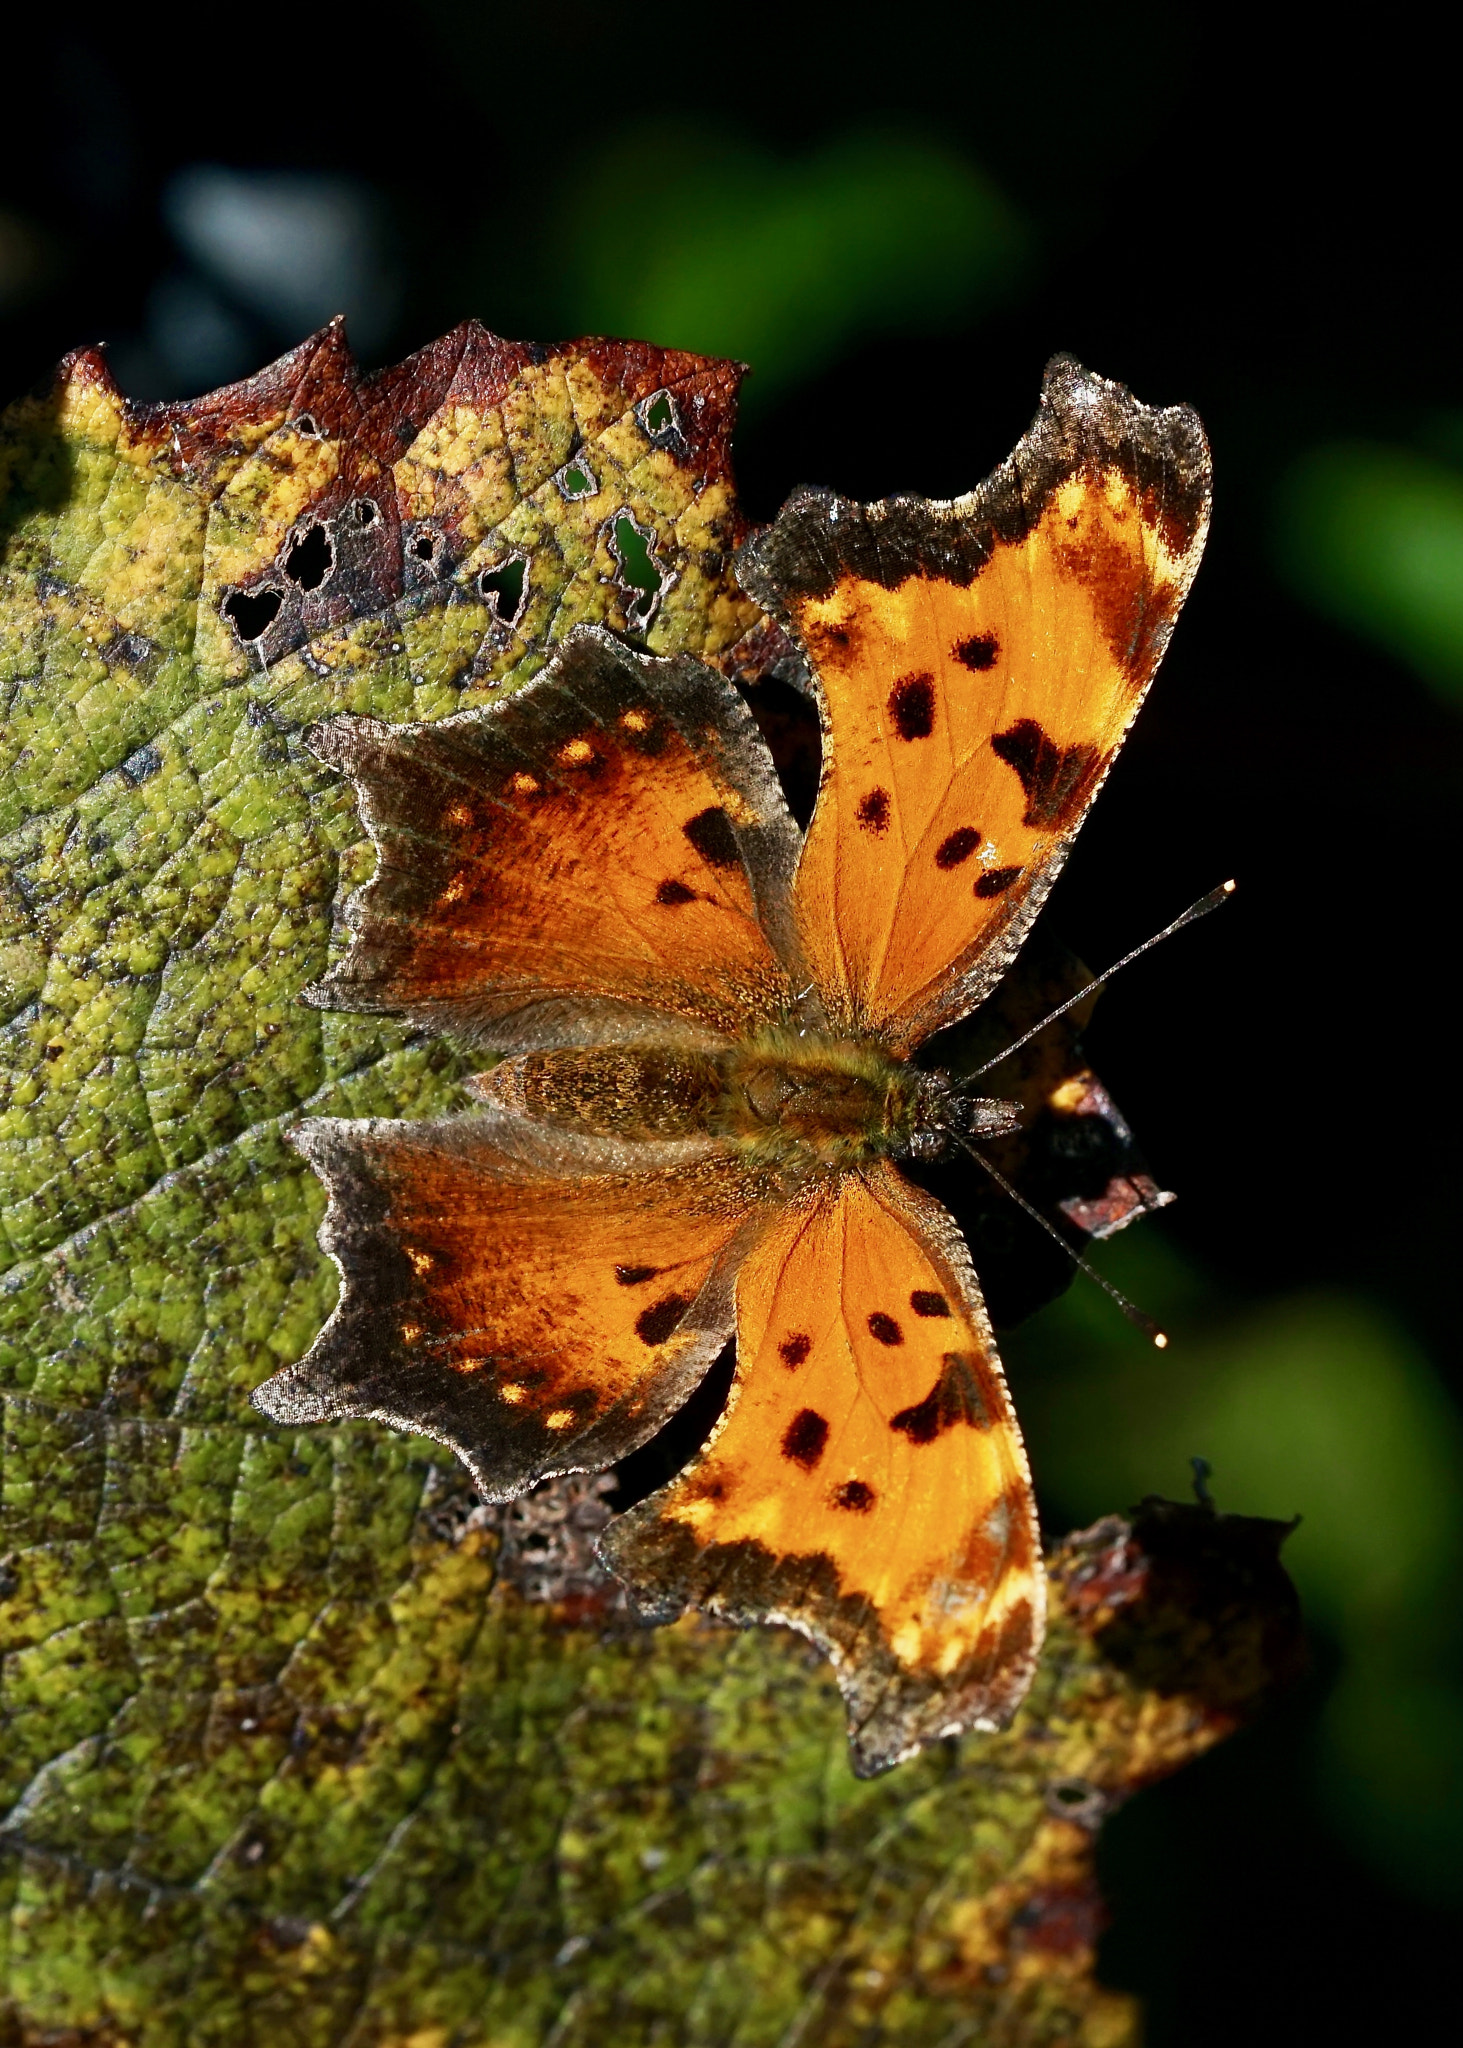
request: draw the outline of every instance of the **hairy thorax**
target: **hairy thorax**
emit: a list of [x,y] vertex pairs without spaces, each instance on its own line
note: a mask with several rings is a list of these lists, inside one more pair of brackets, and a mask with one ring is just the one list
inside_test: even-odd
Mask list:
[[581,1133],[634,1141],[709,1137],[729,1142],[758,1162],[799,1175],[853,1167],[877,1157],[937,1158],[964,1141],[1014,1130],[1017,1106],[968,1093],[944,1074],[922,1071],[874,1042],[771,1027],[721,1052],[639,1046],[558,1049],[515,1056],[494,1069],[485,1090],[488,1097],[535,1120]]

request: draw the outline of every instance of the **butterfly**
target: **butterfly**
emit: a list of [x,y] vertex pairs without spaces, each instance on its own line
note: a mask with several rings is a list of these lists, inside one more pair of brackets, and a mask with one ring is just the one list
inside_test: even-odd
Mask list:
[[348,907],[349,951],[308,998],[323,1007],[392,1013],[502,1055],[470,1084],[477,1106],[442,1121],[309,1120],[293,1134],[330,1194],[321,1240],[342,1272],[342,1298],[311,1352],[258,1389],[258,1406],[284,1423],[369,1416],[453,1446],[488,1500],[510,1499],[549,1475],[608,1468],[660,1431],[734,1334],[736,1373],[720,1424],[682,1473],[608,1526],[600,1550],[646,1612],[790,1624],[829,1656],[845,1699],[854,1769],[876,1773],[941,1735],[1005,1725],[1027,1691],[1043,1639],[1044,1576],[1030,1474],[975,1270],[952,1218],[904,1169],[1012,1130],[1015,1110],[920,1061],[920,1047],[989,997],[1026,936],[1154,674],[1198,565],[1208,522],[1210,463],[1201,424],[1188,408],[1155,409],[1060,356],[1047,367],[1038,416],[1009,459],[966,498],[859,503],[804,489],[738,555],[738,580],[804,655],[823,730],[822,780],[806,834],[792,820],[759,729],[732,683],[690,656],[648,657],[600,626],[575,629],[543,672],[503,702],[416,727],[343,717],[311,730],[310,745],[354,783],[379,867]]

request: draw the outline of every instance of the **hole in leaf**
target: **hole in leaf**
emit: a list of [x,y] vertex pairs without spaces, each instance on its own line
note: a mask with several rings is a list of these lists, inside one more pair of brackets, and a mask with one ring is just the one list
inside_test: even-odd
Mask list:
[[651,530],[640,527],[628,510],[624,510],[613,521],[609,537],[619,565],[619,580],[625,596],[628,622],[642,626],[647,625],[653,615],[666,580],[654,556]]
[[1064,1819],[1069,1819],[1086,1826],[1094,1826],[1104,1818],[1108,1802],[1101,1788],[1086,1779],[1070,1778],[1053,1782],[1046,1788],[1045,1803],[1048,1811]]
[[410,550],[414,558],[422,562],[430,562],[435,551],[435,540],[430,534],[423,534],[416,537],[410,544]]
[[560,473],[558,481],[562,495],[569,500],[580,499],[594,494],[598,487],[595,477],[586,463],[581,460],[573,460],[567,464]]
[[639,414],[641,424],[649,439],[663,445],[681,437],[681,427],[677,409],[670,392],[663,390],[653,394],[640,404]]
[[303,435],[316,438],[321,438],[321,430],[313,415],[307,412],[298,416],[292,423],[294,430]]
[[280,591],[266,588],[253,593],[238,591],[231,593],[224,601],[222,608],[224,615],[230,619],[240,640],[248,645],[263,638],[279,613],[283,600]]
[[517,625],[527,602],[527,559],[520,555],[482,571],[478,579],[478,587],[498,622],[511,628]]
[[375,501],[369,498],[362,498],[354,501],[353,512],[356,525],[362,529],[369,528],[380,519],[380,510]]
[[290,545],[283,565],[285,572],[301,589],[309,591],[320,588],[334,568],[334,550],[326,528],[317,522]]

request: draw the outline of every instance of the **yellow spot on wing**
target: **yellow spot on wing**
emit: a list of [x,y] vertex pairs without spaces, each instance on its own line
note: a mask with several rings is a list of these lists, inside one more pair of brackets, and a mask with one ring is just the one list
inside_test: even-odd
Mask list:
[[644,732],[650,726],[650,719],[647,713],[638,708],[632,708],[623,713],[620,721],[625,728],[636,733]]
[[575,738],[567,742],[560,751],[559,756],[560,761],[568,765],[578,765],[587,762],[592,756],[593,750],[590,742],[582,738]]
[[561,1430],[571,1425],[574,1420],[574,1412],[569,1409],[558,1409],[548,1413],[545,1418],[545,1426],[551,1430]]
[[406,1247],[407,1256],[414,1270],[419,1277],[428,1272],[434,1264],[434,1260],[431,1254],[425,1251]]
[[514,774],[511,779],[511,787],[517,794],[532,794],[538,792],[541,786],[537,778],[530,774],[521,771]]
[[500,1398],[509,1405],[520,1405],[526,1400],[526,1389],[520,1384],[512,1382],[503,1384],[499,1390]]

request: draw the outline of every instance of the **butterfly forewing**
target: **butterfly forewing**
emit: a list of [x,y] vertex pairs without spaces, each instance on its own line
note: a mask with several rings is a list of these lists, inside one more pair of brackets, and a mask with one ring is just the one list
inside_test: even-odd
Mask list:
[[364,720],[336,720],[311,736],[318,753],[354,777],[379,854],[378,872],[351,907],[354,942],[346,960],[310,994],[321,1006],[395,1011],[434,1027],[452,1026],[506,1049],[563,1038],[589,1043],[606,1035],[604,1015],[583,1016],[586,1006],[615,1005],[624,1019],[667,1014],[714,1036],[732,1035],[789,1006],[787,897],[798,841],[761,738],[729,684],[692,660],[639,661],[605,633],[581,630],[545,674],[498,708],[399,730]]
[[732,1161],[707,1153],[648,1173],[571,1175],[548,1171],[498,1141],[489,1115],[431,1122],[313,1120],[295,1138],[325,1180],[332,1200],[321,1241],[343,1271],[343,1300],[307,1360],[276,1375],[254,1397],[265,1412],[284,1422],[364,1415],[435,1436],[460,1452],[488,1498],[510,1498],[549,1472],[601,1469],[644,1442],[691,1392],[731,1331],[731,1288],[741,1233],[756,1214],[758,1194]]
[[825,747],[823,782],[797,880],[797,915],[805,954],[831,1012],[850,1030],[873,1030],[903,1050],[975,1007],[1003,972],[1038,908],[1150,682],[1198,563],[1209,507],[1207,448],[1197,418],[1184,407],[1155,412],[1061,357],[1049,367],[1037,420],[1010,460],[970,497],[947,504],[904,498],[865,508],[819,494],[801,493],[743,554],[742,580],[803,642],[822,695]]
[[691,1600],[740,1622],[785,1620],[830,1652],[847,1700],[857,1766],[877,1771],[942,1731],[1005,1722],[1024,1692],[1040,1644],[1044,1611],[1043,1576],[1027,1466],[980,1293],[957,1232],[941,1207],[882,1163],[811,1192],[770,1223],[744,1263],[737,1284],[738,1373],[725,1423],[684,1475],[620,1519],[602,1539],[607,1558],[652,1602]]

